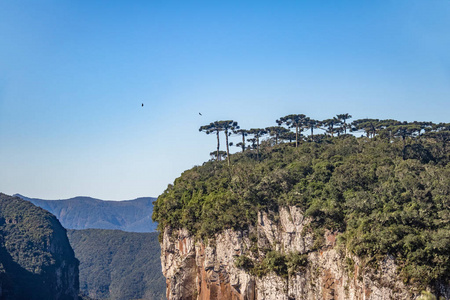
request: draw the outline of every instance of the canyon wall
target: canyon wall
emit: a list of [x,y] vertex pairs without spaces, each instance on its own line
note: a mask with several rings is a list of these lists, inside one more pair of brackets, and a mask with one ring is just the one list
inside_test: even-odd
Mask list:
[[[301,299],[365,299],[369,300],[394,299],[415,299],[420,297],[420,292],[404,284],[397,274],[395,262],[392,257],[387,257],[379,264],[376,270],[365,265],[363,261],[351,255],[336,244],[336,233],[326,232],[324,236],[324,245],[315,248],[312,233],[308,231],[308,221],[297,207],[281,208],[276,218],[266,213],[259,213],[258,221],[255,227],[245,231],[234,231],[229,229],[217,234],[214,240],[202,241],[196,240],[185,230],[177,230],[165,229],[161,245],[161,260],[163,273],[166,278],[168,299],[268,299],[280,300]],[[307,263],[294,272],[278,275],[274,272],[267,272],[263,274],[253,274],[247,269],[238,266],[235,261],[240,257],[245,257],[254,262],[261,261],[268,252],[274,250],[282,254],[296,253],[307,257]],[[448,286],[443,286],[439,289],[444,298],[448,299],[450,294]]]

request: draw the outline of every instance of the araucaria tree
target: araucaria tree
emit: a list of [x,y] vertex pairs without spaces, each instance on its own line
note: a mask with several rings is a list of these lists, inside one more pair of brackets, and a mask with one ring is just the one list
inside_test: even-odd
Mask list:
[[323,127],[321,128],[326,131],[327,134],[330,134],[331,137],[333,137],[335,132],[336,134],[338,131],[336,127],[336,125],[339,125],[339,121],[337,118],[333,118],[331,119],[327,119],[322,121],[321,123]]
[[306,117],[304,114],[292,114],[281,118],[277,120],[276,121],[278,125],[286,124],[289,128],[295,128],[296,130],[296,147],[298,147],[299,135],[305,125]]
[[249,133],[249,134],[253,135],[256,140],[257,157],[259,160],[259,154],[260,138],[266,134],[268,134],[267,133],[266,129],[262,128],[253,128],[248,131]]
[[290,144],[295,140],[296,136],[295,132],[293,132],[289,130],[287,130],[287,132],[282,134],[280,137],[280,139],[285,141],[289,141],[289,145]]
[[[221,160],[227,156],[227,153],[224,151],[219,151],[219,160]],[[215,151],[211,152],[210,153],[211,158],[212,156],[212,160],[217,160],[217,152]]]
[[228,137],[232,132],[233,131],[238,129],[239,127],[237,121],[227,120],[225,121],[216,121],[207,125],[201,126],[199,129],[200,132],[203,131],[207,134],[214,133],[216,133],[217,139],[217,143],[216,160],[219,161],[222,156],[219,152],[220,150],[220,144],[219,133],[220,131],[224,131],[226,140],[227,157],[228,165],[230,165],[229,150],[229,146]]
[[270,136],[275,137],[275,144],[277,145],[280,138],[281,137],[289,131],[287,128],[279,126],[271,126],[273,127],[268,127],[265,129]]
[[233,130],[233,133],[242,137],[242,142],[236,144],[236,146],[237,146],[242,148],[242,152],[244,152],[246,147],[245,144],[245,139],[248,134],[248,130],[244,129],[236,129],[238,130]]
[[239,129],[238,122],[231,120],[226,120],[224,121],[217,121],[215,122],[222,131],[224,131],[225,136],[226,140],[227,160],[229,165],[231,164],[230,160],[229,149],[229,145],[228,138],[231,133],[238,129]]
[[311,132],[311,137],[315,136],[314,135],[314,128],[320,128],[321,124],[321,122],[317,120],[307,117],[305,121],[305,126],[307,130],[309,128]]
[[339,114],[337,115],[337,119],[341,121],[343,129],[344,129],[344,133],[345,135],[348,127],[348,123],[347,125],[346,120],[350,119],[353,117],[350,114],[346,113],[344,114]]
[[374,137],[378,128],[380,127],[380,120],[378,119],[371,119],[365,118],[367,119],[359,119],[352,122],[352,130],[355,131],[361,131],[361,130],[365,132],[367,137],[369,138],[370,136]]
[[216,160],[219,161],[220,159],[219,150],[220,146],[219,133],[221,131],[221,127],[219,126],[218,121],[211,123],[208,125],[201,126],[199,129],[200,132],[203,131],[207,134],[216,133],[217,139],[217,143]]

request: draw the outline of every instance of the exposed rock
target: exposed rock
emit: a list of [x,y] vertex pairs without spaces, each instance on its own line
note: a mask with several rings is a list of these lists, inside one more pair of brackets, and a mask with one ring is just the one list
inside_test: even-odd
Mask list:
[[[382,262],[377,270],[372,270],[356,257],[350,255],[336,246],[336,233],[328,232],[324,235],[325,245],[320,251],[312,251],[313,236],[304,229],[309,223],[297,207],[280,208],[278,221],[274,221],[268,213],[259,213],[257,227],[241,232],[228,229],[216,235],[216,239],[208,244],[202,241],[197,241],[185,230],[172,230],[168,228],[164,231],[161,252],[162,269],[167,281],[167,296],[168,300],[183,299],[240,299],[244,300],[259,299],[287,300],[296,299],[362,299],[367,300],[402,299],[415,299],[420,293],[402,283],[396,272],[396,266],[393,257],[388,257]],[[235,266],[235,259],[241,255],[249,256],[255,261],[261,261],[266,249],[276,250],[282,253],[296,252],[308,255],[308,263],[306,267],[289,276],[279,276],[272,272],[261,277],[250,274],[246,271]],[[443,285],[441,294],[448,298],[448,287]],[[250,236],[256,233],[257,241]]]

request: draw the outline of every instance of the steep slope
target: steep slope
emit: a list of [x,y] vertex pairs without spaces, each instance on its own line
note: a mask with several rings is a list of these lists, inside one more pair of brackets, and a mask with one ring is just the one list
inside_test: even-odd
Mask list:
[[361,260],[336,246],[336,233],[327,232],[325,246],[319,251],[312,251],[314,239],[311,234],[301,234],[308,225],[308,221],[296,207],[280,209],[280,218],[278,222],[271,221],[270,214],[260,213],[258,225],[247,231],[239,231],[227,230],[215,236],[215,241],[213,245],[198,241],[186,231],[182,230],[171,231],[165,230],[162,248],[162,260],[163,272],[168,282],[167,299],[277,299],[281,300],[300,299],[405,299],[413,299],[414,295],[396,274],[396,267],[392,258],[388,257],[379,264],[380,272],[374,271]]
[[167,298],[172,299],[414,299],[422,292],[430,291],[437,296],[450,298],[450,154],[445,146],[423,137],[413,141],[359,138],[342,136],[337,138],[322,137],[302,144],[297,148],[286,145],[266,146],[257,153],[250,151],[233,155],[231,168],[222,162],[208,162],[183,173],[157,200],[153,216],[161,231],[162,258],[163,272],[167,279]]
[[79,290],[78,273],[78,262],[70,245],[65,230],[53,215],[27,201],[0,193],[0,299],[53,299],[57,300],[64,299],[77,299]]
[[63,226],[68,229],[86,229],[90,228],[105,229],[115,229],[133,232],[153,232],[156,228],[156,224],[152,222],[151,217],[155,198],[147,197],[124,201],[105,201],[88,197],[79,197],[63,200],[46,200],[30,198],[17,194],[15,194],[19,197],[47,210],[56,216]]
[[165,280],[161,272],[160,249],[157,233],[133,233],[114,230],[90,229],[86,230],[68,230],[69,239],[77,257],[80,261],[80,288],[83,293],[95,299],[127,300],[132,299],[164,299],[165,291]]

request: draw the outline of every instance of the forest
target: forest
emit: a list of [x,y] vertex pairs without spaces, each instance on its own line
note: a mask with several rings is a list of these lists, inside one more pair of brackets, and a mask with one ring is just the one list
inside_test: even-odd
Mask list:
[[88,299],[107,299],[111,300],[130,299],[145,299],[150,300],[165,299],[165,280],[161,272],[160,249],[157,239],[157,233],[148,233],[126,232],[118,230],[96,229],[74,230],[67,230],[68,238],[77,258],[80,262],[79,268],[80,276],[80,292]]
[[[277,126],[245,130],[240,128],[235,121],[217,121],[201,127],[199,131],[217,135],[217,149],[212,160],[186,171],[160,195],[155,203],[153,218],[161,232],[167,227],[187,229],[198,238],[204,240],[213,239],[215,234],[226,228],[245,230],[256,224],[258,211],[265,210],[277,221],[277,212],[281,206],[298,206],[310,219],[309,232],[315,236],[314,249],[319,250],[323,245],[323,235],[326,229],[337,232],[339,245],[374,266],[387,255],[392,255],[398,264],[400,274],[405,282],[424,287],[439,280],[449,281],[450,263],[448,253],[450,253],[450,156],[446,146],[450,138],[450,123],[404,122],[392,120],[364,119],[349,122],[350,114],[342,114],[330,119],[319,121],[300,115],[289,115],[276,120]],[[239,135],[243,141],[235,145],[243,151],[230,155],[228,138],[232,135]],[[220,152],[219,132],[224,133],[227,152]],[[242,261],[237,263],[251,267],[251,262]],[[317,129],[324,133],[317,134]]]

